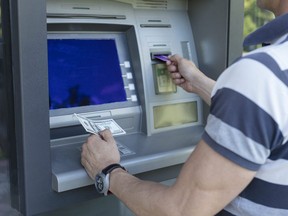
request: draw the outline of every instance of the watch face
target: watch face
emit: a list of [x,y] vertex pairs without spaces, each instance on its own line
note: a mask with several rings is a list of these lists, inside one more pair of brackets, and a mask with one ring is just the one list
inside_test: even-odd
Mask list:
[[95,180],[95,184],[96,188],[99,193],[103,193],[104,185],[104,181],[102,180],[104,180],[101,175],[97,175]]
[[104,193],[106,195],[108,191],[109,185],[109,175],[110,174],[106,175],[102,173],[98,174],[97,173],[95,180],[95,184],[96,190],[100,193]]

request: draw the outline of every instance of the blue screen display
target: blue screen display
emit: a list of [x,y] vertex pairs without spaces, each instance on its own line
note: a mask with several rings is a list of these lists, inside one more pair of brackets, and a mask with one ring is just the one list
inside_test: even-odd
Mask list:
[[126,101],[126,95],[120,67],[115,40],[111,39],[48,39],[48,62],[49,84],[49,90],[50,110],[64,108],[103,104]]

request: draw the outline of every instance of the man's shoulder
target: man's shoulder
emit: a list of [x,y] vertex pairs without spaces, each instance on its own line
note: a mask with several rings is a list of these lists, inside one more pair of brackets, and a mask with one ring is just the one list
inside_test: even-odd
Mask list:
[[245,59],[249,59],[254,60],[263,64],[269,64],[272,60],[274,61],[280,66],[284,67],[284,69],[288,69],[288,60],[287,62],[288,54],[288,40],[284,40],[283,42],[259,48],[256,50],[243,54],[243,56],[236,61],[240,61]]

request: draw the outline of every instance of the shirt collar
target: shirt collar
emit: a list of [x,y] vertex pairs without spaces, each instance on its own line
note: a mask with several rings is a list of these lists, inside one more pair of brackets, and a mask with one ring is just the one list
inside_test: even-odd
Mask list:
[[277,17],[276,18],[260,28],[253,32],[244,39],[243,45],[245,46],[256,45],[264,43],[269,43],[273,42],[278,39],[284,35],[288,33],[288,13],[285,14]]

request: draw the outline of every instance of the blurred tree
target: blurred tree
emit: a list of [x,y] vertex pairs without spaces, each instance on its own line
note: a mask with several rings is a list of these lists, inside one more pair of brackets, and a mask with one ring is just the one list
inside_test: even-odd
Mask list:
[[274,18],[274,16],[271,12],[264,10],[259,9],[256,4],[256,0],[245,0],[244,3],[245,10],[244,19],[244,37],[246,36],[258,28]]
[[[249,34],[254,31],[258,28],[262,26],[266,23],[273,19],[274,17],[273,13],[270,12],[265,10],[262,10],[257,7],[256,0],[245,0],[244,3],[245,12],[244,13],[244,29],[243,34],[244,38]],[[254,49],[257,47],[248,47],[250,48],[245,48],[245,51],[248,51],[252,49]]]

